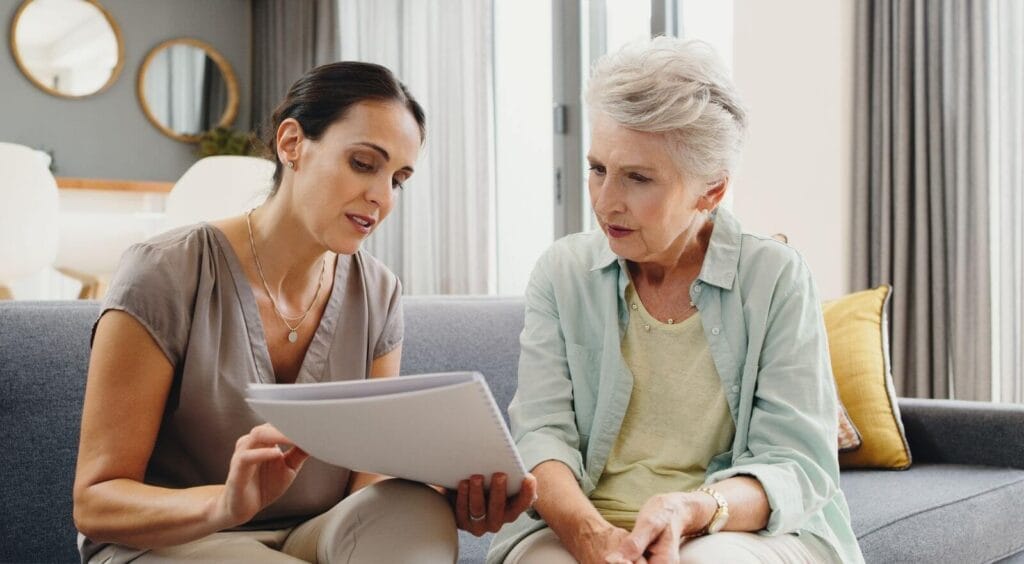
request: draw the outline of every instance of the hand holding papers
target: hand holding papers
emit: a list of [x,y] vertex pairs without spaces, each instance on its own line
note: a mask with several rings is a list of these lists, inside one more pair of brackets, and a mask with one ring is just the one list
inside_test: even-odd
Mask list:
[[307,384],[256,384],[249,387],[247,400],[254,410],[306,452],[323,461],[358,471],[373,472],[455,489],[460,481],[477,474],[485,476],[488,482],[497,471],[507,475],[508,495],[517,494],[527,472],[483,377],[473,371],[392,378]]

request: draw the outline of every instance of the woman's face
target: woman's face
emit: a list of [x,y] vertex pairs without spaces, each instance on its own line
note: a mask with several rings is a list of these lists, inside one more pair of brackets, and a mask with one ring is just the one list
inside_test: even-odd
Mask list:
[[[420,129],[411,112],[399,102],[364,101],[353,105],[343,118],[330,125],[317,141],[299,135],[294,147],[295,169],[284,169],[293,176],[291,195],[293,208],[298,210],[313,237],[335,253],[354,254],[364,239],[375,230],[391,211],[404,183],[411,177],[421,146]],[[285,142],[284,150],[287,154],[289,147]]]
[[678,258],[688,241],[703,222],[697,221],[703,214],[697,208],[705,187],[703,182],[685,177],[672,157],[669,143],[663,134],[641,132],[623,127],[605,115],[595,111],[592,121],[591,147],[587,157],[590,169],[588,182],[591,204],[601,228],[608,238],[612,250],[616,255],[634,262],[670,262]]

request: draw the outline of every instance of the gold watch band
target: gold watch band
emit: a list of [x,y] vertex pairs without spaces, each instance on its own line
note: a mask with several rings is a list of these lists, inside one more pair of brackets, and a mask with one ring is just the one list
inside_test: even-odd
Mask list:
[[728,502],[724,496],[716,490],[710,487],[704,486],[695,491],[698,491],[710,495],[717,502],[717,509],[710,519],[708,523],[698,534],[703,535],[711,534],[719,532],[724,526],[729,516]]

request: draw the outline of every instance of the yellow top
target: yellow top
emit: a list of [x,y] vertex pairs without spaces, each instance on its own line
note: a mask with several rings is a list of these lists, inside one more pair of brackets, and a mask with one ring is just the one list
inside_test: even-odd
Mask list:
[[639,510],[650,497],[656,494],[694,490],[704,484],[707,467],[712,458],[730,448],[735,431],[720,379],[714,364],[698,313],[679,323],[662,323],[648,314],[631,283],[624,294],[631,314],[621,345],[623,357],[633,376],[632,394],[621,428],[596,488],[589,497],[603,517],[616,526],[632,529]]

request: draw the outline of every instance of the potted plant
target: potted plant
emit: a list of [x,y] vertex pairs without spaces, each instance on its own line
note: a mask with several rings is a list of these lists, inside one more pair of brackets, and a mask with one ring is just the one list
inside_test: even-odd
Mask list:
[[196,151],[197,156],[201,158],[218,155],[262,156],[267,151],[256,135],[251,132],[239,131],[226,127],[217,127],[201,134]]

